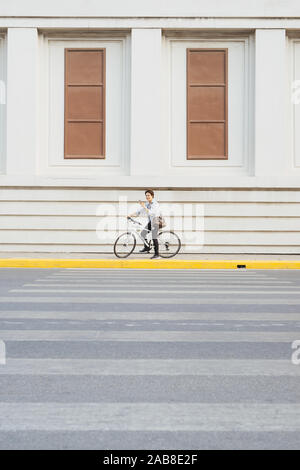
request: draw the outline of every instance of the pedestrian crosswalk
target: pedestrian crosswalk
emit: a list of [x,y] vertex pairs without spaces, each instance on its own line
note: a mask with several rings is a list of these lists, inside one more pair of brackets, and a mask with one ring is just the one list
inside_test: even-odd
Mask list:
[[[0,339],[6,343],[7,356],[5,365],[0,365],[0,448],[56,448],[133,449],[298,448],[300,426],[300,396],[299,391],[300,367],[291,362],[292,342],[300,338],[300,272],[284,270],[261,271],[233,270],[190,270],[44,269],[30,270],[18,280],[18,269],[0,269]],[[7,273],[12,280],[8,286]]]

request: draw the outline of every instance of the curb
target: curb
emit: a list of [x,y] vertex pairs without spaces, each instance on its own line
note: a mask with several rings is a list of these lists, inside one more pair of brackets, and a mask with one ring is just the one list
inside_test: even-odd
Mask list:
[[291,261],[279,260],[275,261],[263,260],[166,260],[124,260],[114,259],[110,260],[104,259],[41,259],[37,258],[27,259],[16,258],[8,259],[0,259],[0,267],[41,268],[110,268],[153,269],[246,269],[300,269],[300,261]]

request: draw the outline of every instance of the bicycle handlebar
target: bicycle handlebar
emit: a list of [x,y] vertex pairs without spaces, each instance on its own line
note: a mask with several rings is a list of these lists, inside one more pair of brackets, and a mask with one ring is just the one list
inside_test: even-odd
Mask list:
[[127,215],[127,219],[131,221],[136,224],[141,225],[142,225],[140,222],[136,221],[130,217],[128,216]]

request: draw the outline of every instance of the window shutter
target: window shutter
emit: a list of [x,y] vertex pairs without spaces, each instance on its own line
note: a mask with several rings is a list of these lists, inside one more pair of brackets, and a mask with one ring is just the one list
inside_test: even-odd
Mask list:
[[228,86],[227,71],[227,49],[205,49],[193,48],[187,50],[187,159],[228,159],[228,142],[227,91]]
[[64,159],[85,158],[105,158],[105,49],[69,48],[65,50],[65,104],[64,127]]

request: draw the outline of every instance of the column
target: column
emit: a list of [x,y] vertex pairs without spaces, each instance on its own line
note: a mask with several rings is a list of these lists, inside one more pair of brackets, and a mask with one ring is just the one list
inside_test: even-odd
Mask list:
[[288,160],[287,131],[286,127],[287,119],[287,85],[286,44],[285,29],[256,29],[255,48],[255,176],[267,176],[271,174],[281,174],[288,170]]
[[161,162],[161,29],[132,29],[131,70],[131,160],[130,167],[131,175],[159,175]]
[[8,28],[7,39],[7,141],[6,164],[6,171],[8,175],[34,175],[36,171],[37,141],[37,95],[38,37],[36,28]]

